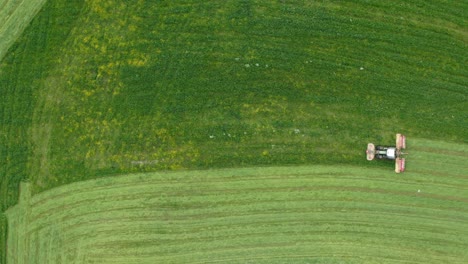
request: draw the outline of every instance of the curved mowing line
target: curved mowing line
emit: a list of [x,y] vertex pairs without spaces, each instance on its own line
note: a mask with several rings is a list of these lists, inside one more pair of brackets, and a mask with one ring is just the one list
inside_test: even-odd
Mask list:
[[[337,214],[334,210],[340,211],[340,208],[330,208],[329,211],[317,212],[305,212],[307,208],[298,208],[300,209],[286,211],[238,214],[231,215],[226,213],[219,215],[207,213],[210,216],[203,218],[188,218],[191,220],[179,220],[173,217],[168,218],[163,215],[136,215],[132,217],[125,213],[117,214],[110,216],[105,212],[91,216],[93,217],[79,216],[70,220],[57,219],[61,226],[67,227],[66,232],[76,233],[77,229],[85,231],[87,228],[91,230],[106,230],[113,229],[134,223],[139,227],[153,226],[163,226],[168,225],[172,228],[185,226],[188,233],[189,229],[193,231],[200,230],[213,229],[238,225],[244,226],[255,225],[267,225],[275,223],[293,223],[299,219],[306,219],[302,221],[308,223],[313,221],[317,223],[322,223],[327,221],[331,223],[338,222],[334,217],[346,216],[345,220],[354,223],[362,222],[359,216],[366,215],[373,218],[368,220],[370,225],[377,221],[381,221],[383,226],[387,220],[395,221],[399,222],[394,224],[388,223],[394,226],[408,224],[407,229],[413,229],[414,225],[420,226],[421,229],[437,226],[442,226],[446,223],[450,223],[450,226],[443,229],[445,233],[451,233],[455,230],[459,234],[464,233],[463,228],[466,228],[466,220],[454,220],[446,218],[431,217],[428,215],[414,214],[410,214],[403,212],[395,212],[370,208],[365,210],[348,210]],[[58,221],[52,221],[42,225],[36,227],[38,228],[31,227],[29,233],[39,232],[42,229],[50,228],[50,224]],[[171,233],[177,233],[177,230],[171,230]],[[419,221],[423,221],[422,225]]]
[[[391,219],[391,221],[396,221],[403,226],[408,223],[407,233],[422,220],[428,226],[424,228],[429,230],[431,226],[445,226],[449,223],[451,227],[442,229],[446,234],[462,235],[462,231],[457,232],[457,230],[466,230],[466,220],[461,222],[457,225],[447,219],[440,220],[427,218],[427,215],[418,217],[418,214],[409,215],[404,212],[393,212],[386,210],[376,211],[378,210],[370,208],[370,212],[365,210],[351,211],[339,213],[333,212],[334,208],[329,208],[329,212],[323,212],[303,213],[307,208],[299,208],[298,210],[283,212],[248,213],[241,215],[224,214],[214,219],[210,218],[202,219],[193,222],[179,221],[174,218],[167,218],[158,215],[148,216],[149,215],[129,217],[128,213],[122,212],[111,217],[104,212],[94,215],[90,218],[77,217],[72,221],[52,220],[40,228],[50,228],[50,223],[60,223],[60,226],[66,228],[62,234],[67,240],[78,237],[82,234],[83,236],[98,235],[110,239],[106,234],[114,233],[119,234],[133,233],[136,232],[149,232],[159,234],[159,230],[153,228],[158,226],[162,227],[166,226],[170,231],[168,235],[177,235],[181,228],[189,233],[204,232],[196,230],[213,230],[211,232],[219,228],[229,229],[230,225],[234,231],[236,226],[248,226],[253,224],[261,226],[274,224],[270,219],[275,219],[280,224],[294,223],[298,219],[309,219],[305,222],[313,222],[321,225],[324,221],[336,224],[336,219],[343,219],[340,215],[345,216],[348,221],[357,223],[361,220],[362,215],[366,215],[373,221],[381,222],[381,226],[385,226],[385,219]],[[166,236],[164,232],[162,236],[158,235],[158,240]],[[38,230],[31,228],[30,232],[38,232]]]
[[[419,261],[411,261],[411,263],[428,263],[431,258],[439,261],[443,259],[453,259],[449,257],[440,257],[432,255],[417,255],[419,252],[409,247],[405,247],[387,246],[383,247],[370,244],[351,242],[337,242],[333,243],[326,241],[320,241],[319,245],[309,245],[304,241],[298,241],[298,244],[278,243],[269,243],[263,246],[255,246],[247,248],[241,246],[229,248],[221,248],[213,249],[208,256],[202,255],[208,252],[194,252],[190,254],[183,252],[178,252],[174,256],[161,258],[168,261],[186,257],[191,263],[214,263],[232,260],[233,261],[247,261],[254,260],[256,264],[259,259],[269,259],[268,263],[272,263],[272,259],[276,259],[280,258],[287,259],[290,255],[292,260],[302,257],[323,258],[325,259],[329,257],[331,262],[337,261],[337,257],[346,257],[347,260],[354,258],[361,259],[356,263],[361,263],[365,257],[383,260],[378,263],[388,262],[389,258],[393,260],[401,258],[401,261],[412,259],[422,259]],[[201,262],[192,261],[194,256],[200,255],[202,259],[206,259]],[[379,251],[383,256],[373,256],[375,251]],[[114,256],[109,256],[112,261],[120,260]],[[210,257],[213,253],[217,253],[219,257]],[[347,253],[356,251],[355,255]],[[456,258],[454,263],[457,263]],[[392,253],[397,252],[397,254]]]
[[[117,229],[106,236],[101,236],[108,232],[114,230],[110,228],[105,231],[103,230],[96,234],[90,233],[89,235],[100,237],[89,242],[94,245],[103,243],[110,247],[115,247],[119,246],[109,241],[119,241],[122,243],[131,243],[144,244],[144,241],[152,241],[151,245],[182,247],[187,244],[196,244],[204,241],[208,242],[213,241],[222,241],[239,238],[246,239],[250,236],[263,236],[266,238],[271,235],[271,238],[281,233],[283,238],[292,237],[300,237],[303,239],[308,236],[325,236],[328,234],[333,234],[337,235],[351,233],[365,233],[367,237],[373,236],[402,237],[406,241],[410,241],[414,239],[420,243],[422,241],[426,242],[427,239],[433,239],[433,246],[436,238],[440,241],[462,247],[464,244],[456,240],[462,234],[454,232],[448,233],[435,230],[418,230],[401,228],[393,226],[389,224],[384,227],[376,225],[371,226],[367,225],[359,225],[339,223],[321,223],[311,226],[310,223],[304,223],[289,225],[286,221],[280,225],[266,225],[254,226],[243,228],[239,226],[226,227],[223,229],[211,229],[198,232],[190,232],[158,233],[156,229],[149,228],[145,231],[137,232],[133,231],[123,232],[123,230]],[[399,234],[401,230],[406,230],[404,235]],[[154,232],[152,235],[150,231]]]
[[[77,211],[81,208],[87,211],[87,206],[92,205],[100,210],[114,207],[114,209],[127,208],[158,207],[162,209],[166,208],[174,211],[181,210],[188,210],[200,208],[206,208],[212,205],[218,206],[227,205],[240,205],[251,203],[252,199],[261,204],[271,202],[275,195],[282,197],[288,197],[275,202],[291,202],[306,201],[307,199],[322,200],[327,197],[331,202],[334,196],[336,201],[351,202],[345,200],[353,197],[354,202],[363,202],[363,196],[368,202],[372,197],[374,203],[382,203],[386,199],[390,202],[400,198],[402,202],[419,201],[419,207],[436,209],[441,208],[451,211],[455,210],[465,212],[465,209],[460,207],[465,201],[461,198],[419,194],[415,193],[405,193],[390,191],[385,191],[370,189],[347,189],[324,187],[305,188],[301,187],[299,191],[292,189],[286,189],[270,190],[266,192],[259,193],[257,189],[249,193],[246,189],[244,197],[242,192],[212,194],[204,195],[192,195],[183,193],[178,196],[163,196],[159,193],[139,193],[141,197],[132,197],[128,195],[122,196],[96,196],[92,198],[75,202],[69,202],[66,200],[56,205],[51,204],[47,207],[32,209],[31,216],[36,218],[62,211]],[[422,206],[421,201],[434,204],[432,206]],[[102,199],[98,203],[97,199]]]
[[[222,248],[229,249],[240,245],[262,246],[274,242],[286,244],[303,243],[318,243],[329,240],[329,237],[333,237],[333,241],[337,242],[342,241],[351,241],[359,239],[363,243],[370,243],[379,241],[381,237],[385,237],[386,241],[379,242],[382,244],[390,244],[396,241],[406,241],[402,243],[411,246],[426,244],[427,236],[416,237],[414,234],[409,233],[406,235],[388,235],[384,231],[378,232],[370,232],[366,230],[346,231],[309,231],[298,233],[293,230],[286,230],[284,234],[280,237],[278,236],[279,232],[272,230],[268,232],[244,234],[238,236],[228,235],[204,239],[182,240],[177,240],[163,239],[156,244],[155,238],[147,238],[143,237],[138,242],[125,240],[125,236],[121,239],[111,240],[103,238],[93,241],[98,243],[85,244],[87,246],[93,248],[95,252],[99,251],[102,253],[113,252],[117,251],[128,254],[137,251],[141,253],[157,252],[158,255],[166,255],[176,252],[183,252],[186,250],[208,251],[217,248]],[[435,240],[428,247],[434,249],[447,243],[446,239]],[[450,241],[450,246],[458,246],[463,249],[464,244],[457,244]]]
[[[106,200],[96,203],[92,199],[83,201],[79,203],[71,203],[66,206],[50,207],[50,210],[39,213],[34,213],[38,208],[33,209],[31,215],[32,219],[42,219],[48,221],[39,225],[47,225],[46,223],[50,221],[65,221],[86,215],[91,216],[97,213],[102,214],[123,211],[143,211],[147,208],[155,208],[155,212],[145,213],[156,217],[169,212],[174,220],[181,218],[190,221],[198,217],[209,218],[229,210],[231,216],[241,212],[257,212],[282,207],[288,201],[288,208],[280,209],[285,213],[291,211],[299,205],[299,209],[306,208],[314,203],[307,200],[316,201],[317,197],[307,196],[307,192],[299,193],[291,195],[286,191],[271,191],[266,197],[256,200],[255,206],[251,206],[251,200],[237,197],[231,194],[225,199],[220,199],[214,195],[212,200],[209,196],[195,197],[189,196],[182,201],[176,199],[168,204],[164,200],[147,203],[147,197],[141,197],[141,193],[132,199],[123,200],[117,197],[106,197]],[[368,204],[382,206],[388,208],[385,204],[386,199],[391,200],[385,196],[375,197],[380,199],[371,202],[360,200],[355,201],[339,200],[338,197],[360,195],[360,193],[346,192],[337,192],[335,200],[331,200],[333,192],[330,193],[330,189],[326,189],[330,199],[328,203],[321,198],[319,205],[323,206],[332,207],[334,202],[339,205],[340,203],[349,210],[356,210],[356,204],[361,205]],[[453,220],[460,219],[454,214],[458,214],[462,208],[451,207],[444,210],[450,212]],[[418,207],[427,210],[439,210],[444,207],[439,208],[423,207]],[[270,200],[275,196],[288,197],[281,200]],[[195,200],[195,205],[187,204],[189,200]],[[411,212],[411,206],[406,206],[406,212]],[[41,223],[41,220],[37,220],[32,226]],[[434,216],[439,218],[443,215],[439,214]],[[405,208],[403,203],[399,210]],[[203,198],[210,202],[204,203]],[[113,206],[117,201],[119,206]],[[305,202],[310,205],[301,205]],[[227,197],[224,194],[218,196]],[[251,194],[251,198],[256,198]],[[93,210],[88,209],[91,206]],[[199,199],[198,203],[195,199]]]
[[[333,193],[329,199],[325,201],[323,197],[318,199],[312,196],[299,198],[290,197],[285,200],[272,200],[267,197],[260,200],[257,199],[254,207],[248,199],[244,200],[236,201],[236,196],[224,201],[219,200],[209,203],[195,202],[195,205],[181,203],[180,201],[175,201],[168,204],[166,202],[146,203],[144,199],[123,200],[113,199],[98,204],[87,201],[90,203],[75,204],[65,207],[53,208],[46,213],[36,214],[32,213],[31,217],[35,219],[43,219],[49,221],[64,221],[68,219],[73,219],[80,216],[106,212],[133,211],[143,210],[146,208],[154,208],[152,212],[146,213],[155,216],[170,213],[174,220],[181,218],[190,221],[199,217],[206,218],[228,211],[233,215],[238,212],[246,212],[253,211],[257,212],[277,208],[285,212],[298,209],[316,210],[314,206],[326,206],[326,208],[342,205],[347,210],[357,210],[363,206],[380,207],[393,212],[393,208],[404,213],[419,212],[439,212],[439,214],[433,215],[433,217],[442,218],[450,217],[454,220],[465,218],[461,217],[468,212],[462,208],[435,206],[431,207],[419,205],[417,206],[385,202],[395,197],[386,196],[376,197],[380,200],[366,200],[358,199],[350,201],[346,199],[338,199],[332,200]],[[288,192],[279,192],[272,195],[285,196]],[[360,194],[349,193],[349,197]],[[117,200],[119,206],[113,206]],[[282,208],[287,204],[288,208]],[[39,223],[42,221],[38,220],[35,222]],[[209,201],[211,197],[206,197]],[[90,205],[94,210],[90,210]],[[443,215],[449,213],[447,217]],[[344,194],[340,193],[340,197]],[[429,215],[432,213],[425,213]]]
[[[130,228],[132,223],[138,224],[136,228],[143,228],[152,226],[167,227],[170,234],[178,234],[177,228],[181,227],[185,227],[186,232],[192,231],[213,229],[239,225],[240,226],[261,225],[282,224],[293,223],[302,218],[304,223],[315,223],[319,224],[323,222],[336,223],[340,223],[333,217],[343,217],[351,223],[357,223],[362,222],[361,215],[373,217],[367,221],[369,225],[375,225],[375,223],[381,223],[384,227],[387,221],[391,221],[387,224],[394,226],[400,225],[403,227],[407,224],[406,229],[411,230],[417,227],[420,229],[427,229],[431,227],[443,226],[450,222],[450,226],[441,229],[448,234],[455,232],[461,234],[465,232],[466,226],[466,221],[450,221],[450,219],[443,219],[425,216],[421,216],[417,214],[408,215],[403,212],[393,212],[373,210],[359,210],[345,211],[338,214],[332,211],[335,208],[331,208],[329,212],[308,212],[304,213],[305,209],[282,212],[271,212],[229,215],[225,214],[217,217],[213,217],[194,219],[193,223],[188,222],[162,216],[139,216],[130,217],[124,214],[109,216],[99,214],[90,219],[77,217],[76,221],[62,221],[59,226],[67,227],[65,233],[75,233],[80,234],[79,230],[86,231],[86,229],[102,231],[116,229],[127,226]],[[40,229],[31,228],[28,233],[33,233],[50,227],[50,222],[49,225],[40,226]],[[393,224],[392,221],[399,221]],[[205,221],[201,224],[199,221]]]
[[[411,187],[412,183],[408,184],[401,181],[394,184],[387,176],[387,180],[379,180],[379,184],[374,183],[371,185],[380,187],[360,187],[369,183],[369,179],[361,178],[339,178],[334,180],[330,177],[323,178],[312,173],[301,178],[295,178],[287,177],[282,179],[279,177],[274,179],[261,177],[257,179],[236,180],[236,184],[228,178],[224,178],[225,181],[229,181],[229,188],[221,183],[223,178],[216,179],[213,183],[209,177],[204,180],[207,182],[193,181],[185,181],[181,182],[173,181],[148,181],[120,184],[116,183],[108,186],[101,186],[85,188],[77,185],[75,189],[81,190],[70,193],[67,189],[57,195],[50,196],[39,196],[44,198],[39,200],[34,197],[31,204],[34,207],[50,207],[49,203],[53,203],[56,199],[69,204],[68,200],[77,202],[79,201],[86,202],[86,200],[95,199],[99,196],[108,198],[104,196],[115,195],[114,199],[120,199],[126,196],[132,197],[132,193],[137,191],[143,196],[159,192],[166,197],[187,195],[192,196],[205,196],[218,193],[228,193],[233,194],[247,192],[259,192],[263,193],[270,192],[291,191],[310,191],[324,189],[348,191],[382,193],[387,193],[401,195],[415,196],[416,187]],[[464,193],[462,188],[458,184],[456,189],[455,186],[446,186],[445,190],[438,187],[439,191],[453,193],[454,189],[459,193]],[[437,195],[436,199],[457,200],[465,201],[463,197]],[[261,182],[263,183],[261,188],[249,188],[249,186],[254,186]],[[403,189],[413,189],[410,191],[396,191]],[[431,194],[421,193],[418,196],[425,196]],[[335,185],[330,185],[333,181]],[[116,195],[112,192],[118,192]],[[393,187],[392,190],[388,187]]]
[[[137,181],[134,186],[130,184],[120,185],[114,185],[110,188],[97,187],[97,191],[89,188],[89,192],[78,192],[63,194],[59,197],[54,195],[51,199],[42,199],[43,203],[32,203],[33,210],[32,214],[35,218],[53,211],[62,210],[74,208],[91,203],[95,200],[101,200],[97,205],[105,207],[119,200],[119,206],[124,206],[127,202],[141,204],[140,206],[171,206],[171,204],[164,205],[169,198],[182,209],[188,209],[192,206],[186,200],[190,198],[194,205],[198,200],[201,206],[207,206],[210,202],[218,204],[229,203],[235,204],[240,201],[252,199],[259,201],[270,199],[272,195],[283,195],[290,194],[288,199],[296,199],[300,197],[306,198],[323,199],[323,195],[328,196],[332,193],[337,198],[355,193],[362,193],[360,200],[364,197],[369,196],[376,198],[388,196],[395,196],[405,202],[409,202],[414,198],[429,202],[432,199],[438,200],[433,207],[454,208],[461,210],[456,202],[463,202],[467,200],[462,197],[421,193],[414,191],[398,191],[397,189],[406,188],[406,185],[396,185],[391,189],[359,187],[369,183],[369,181],[355,181],[352,185],[347,179],[341,180],[341,185],[348,185],[348,187],[324,186],[321,180],[314,185],[314,181],[304,182],[288,178],[288,183],[264,180],[261,188],[251,188],[252,182],[248,182],[250,189],[243,184],[231,189],[231,184],[225,184],[224,189],[218,189],[217,185],[212,186],[203,184],[199,186],[191,182],[185,185],[180,182],[175,183],[177,189],[187,189],[183,191],[172,192],[171,185],[158,186],[157,182],[141,184]],[[445,192],[453,192],[453,188],[437,188]],[[445,205],[440,202],[444,201],[450,202]],[[291,187],[277,187],[287,185]],[[131,194],[138,192],[138,196]],[[269,189],[262,186],[271,186]],[[338,181],[335,185],[340,185]]]

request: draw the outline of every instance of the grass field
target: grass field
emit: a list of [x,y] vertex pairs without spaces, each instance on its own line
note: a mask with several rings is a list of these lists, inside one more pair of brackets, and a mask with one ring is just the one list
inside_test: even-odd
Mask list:
[[1,0],[0,3],[0,62],[8,50],[14,43],[31,21],[44,4],[46,0]]
[[[199,1],[187,0],[174,2],[137,0],[123,2],[114,0],[73,1],[49,0],[0,63],[0,119],[0,204],[3,211],[17,203],[20,182],[28,179],[33,194],[74,182],[130,173],[178,170],[305,165],[354,166],[358,170],[373,167],[388,169],[385,163],[368,164],[362,155],[367,142],[390,144],[396,132],[404,133],[410,138],[425,138],[453,143],[452,147],[468,143],[467,76],[467,35],[464,11],[468,9],[466,2],[393,1],[389,4],[378,1],[346,1],[341,3],[296,1]],[[0,248],[5,248],[6,220],[0,212]],[[427,160],[420,174],[430,173],[434,162]],[[0,0],[0,6],[19,2]],[[441,165],[450,168],[450,161]]]
[[310,166],[272,167],[137,174],[86,181],[57,188],[30,197],[30,191],[23,186],[21,202],[7,212],[11,233],[8,243],[8,263],[260,263],[466,263],[468,259],[468,215],[467,170],[468,146],[434,141],[414,139],[410,141],[411,149],[407,173],[398,175],[394,173],[392,163],[386,163],[388,168],[380,169],[343,166]]

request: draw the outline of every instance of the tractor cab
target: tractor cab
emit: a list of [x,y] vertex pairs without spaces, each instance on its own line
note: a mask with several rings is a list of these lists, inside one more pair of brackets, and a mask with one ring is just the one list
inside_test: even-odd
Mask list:
[[396,159],[397,153],[397,151],[395,147],[377,146],[376,145],[376,150],[375,157],[379,159],[388,159],[392,160]]

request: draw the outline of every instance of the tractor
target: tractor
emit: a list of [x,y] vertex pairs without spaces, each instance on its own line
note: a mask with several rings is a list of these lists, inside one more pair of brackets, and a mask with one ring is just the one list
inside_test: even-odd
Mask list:
[[405,160],[403,151],[406,147],[406,137],[403,135],[398,133],[396,136],[396,146],[382,146],[380,145],[376,146],[372,143],[368,143],[367,150],[366,149],[367,160],[381,159],[394,160],[395,162],[395,172],[398,173],[404,172],[405,168]]

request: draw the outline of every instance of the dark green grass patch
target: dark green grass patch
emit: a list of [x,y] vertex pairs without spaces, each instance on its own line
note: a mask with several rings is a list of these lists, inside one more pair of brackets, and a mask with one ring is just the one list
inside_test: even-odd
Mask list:
[[[0,132],[1,137],[0,154],[2,161],[0,168],[1,206],[4,209],[16,203],[18,185],[20,180],[28,178],[31,159],[31,140],[30,129],[32,124],[33,114],[37,101],[36,91],[41,87],[40,83],[45,80],[48,70],[54,66],[54,58],[60,56],[60,48],[72,29],[74,20],[83,6],[78,3],[65,7],[65,3],[55,2],[45,4],[44,11],[34,19],[31,25],[11,49],[10,53],[5,57],[0,67],[0,91],[1,95],[0,108],[1,121]],[[50,27],[54,29],[49,31]]]
[[[51,146],[50,169],[63,177],[54,179],[58,184],[73,178],[119,172],[179,168],[196,168],[276,164],[330,163],[359,163],[362,158],[360,145],[369,140],[391,143],[394,131],[403,131],[414,135],[463,141],[462,127],[466,126],[463,104],[466,94],[462,72],[464,39],[450,30],[420,22],[426,16],[422,13],[405,13],[412,21],[397,18],[389,10],[387,16],[363,16],[367,9],[356,5],[339,7],[325,4],[311,5],[229,2],[222,4],[204,3],[127,6],[91,4],[80,21],[81,29],[74,32],[59,68],[63,72],[64,100],[56,104],[61,116],[50,135],[58,141]],[[111,19],[114,8],[126,15]],[[65,153],[61,146],[69,146]],[[456,21],[449,21],[456,28]]]

